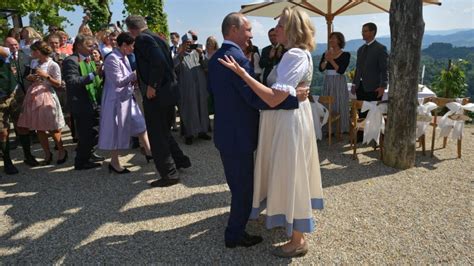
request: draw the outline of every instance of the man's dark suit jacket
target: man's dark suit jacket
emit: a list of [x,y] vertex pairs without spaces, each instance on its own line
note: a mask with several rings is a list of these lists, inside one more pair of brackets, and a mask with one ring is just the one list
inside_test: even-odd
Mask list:
[[[253,71],[250,62],[238,47],[224,43],[220,49],[216,52],[209,62],[208,83],[209,92],[213,95],[215,104],[214,131],[214,140],[216,148],[223,154],[249,154],[254,152],[257,146],[259,121],[259,109],[272,109],[259,98],[240,77],[216,60],[222,58],[226,55],[231,56],[249,73],[253,75]],[[295,109],[299,106],[297,98],[290,95],[278,106],[273,109]]]
[[63,78],[66,84],[67,94],[67,104],[69,108],[71,113],[76,114],[80,114],[84,113],[93,114],[94,112],[93,104],[86,89],[86,85],[93,82],[89,76],[81,76],[79,64],[79,54],[74,54],[64,59],[62,69]]
[[278,64],[285,51],[284,47],[282,51],[282,56],[276,60],[274,59],[276,58],[270,59],[269,56],[270,52],[272,48],[272,45],[266,46],[268,47],[263,48],[261,57],[259,62],[259,66],[263,69],[262,83],[266,85],[268,85],[266,82],[269,74],[273,68],[274,65]]
[[367,46],[366,43],[358,49],[357,54],[356,72],[352,83],[356,85],[356,91],[359,87],[361,78],[362,78],[363,88],[365,92],[371,92],[380,87],[386,88],[388,83],[388,55],[386,47],[375,40],[373,43]]
[[147,86],[151,86],[156,89],[157,100],[161,106],[169,106],[177,104],[178,92],[177,88],[171,85],[176,81],[173,72],[173,63],[168,44],[160,37],[149,30],[144,30],[135,40],[135,47],[134,51],[137,64],[137,70],[140,82],[140,87],[144,97],[146,97],[146,92]]

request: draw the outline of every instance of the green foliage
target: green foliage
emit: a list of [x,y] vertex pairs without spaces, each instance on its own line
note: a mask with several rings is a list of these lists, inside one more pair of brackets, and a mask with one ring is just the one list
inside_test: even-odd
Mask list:
[[109,0],[79,0],[75,2],[82,6],[83,6],[85,11],[90,14],[90,19],[88,25],[93,32],[97,32],[107,27],[111,20],[112,15],[109,8]]
[[43,34],[44,32],[44,26],[43,21],[39,16],[37,13],[32,12],[29,16],[30,22],[30,26],[34,28],[38,33]]
[[464,97],[466,90],[467,86],[465,73],[462,68],[467,64],[465,61],[460,61],[457,63],[452,63],[446,70],[442,70],[440,74],[433,83],[433,88],[438,96],[449,98]]
[[58,15],[59,10],[63,9],[69,11],[74,10],[75,1],[53,0],[48,0],[44,1],[38,0],[4,0],[0,2],[0,8],[14,9],[18,11],[19,15],[24,16],[31,12],[35,12],[39,18],[46,25],[50,25],[61,26],[62,23],[66,21],[66,18]]
[[169,36],[169,33],[167,19],[167,15],[164,11],[163,6],[163,0],[124,0],[125,9],[123,13],[126,14],[141,15],[141,16],[149,18],[147,21],[149,29],[156,33],[160,33],[164,36]]
[[109,9],[109,0],[4,0],[0,2],[0,8],[15,9],[22,17],[32,12],[35,12],[35,23],[39,23],[40,20],[44,25],[54,25],[60,27],[65,22],[67,22],[67,18],[59,15],[59,10],[74,11],[76,6],[82,6],[85,10],[89,10],[91,14],[91,20],[89,25],[93,31],[101,28],[104,24],[106,25],[110,20],[111,15]]
[[0,17],[0,43],[2,43],[8,32],[9,27],[8,20],[6,18]]

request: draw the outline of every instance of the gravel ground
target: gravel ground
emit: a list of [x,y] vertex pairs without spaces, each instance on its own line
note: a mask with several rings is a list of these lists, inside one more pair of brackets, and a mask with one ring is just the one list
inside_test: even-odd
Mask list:
[[[150,188],[148,184],[156,177],[153,164],[146,164],[145,158],[138,153],[130,153],[122,159],[132,166],[132,173],[124,176],[109,174],[104,167],[95,170],[73,171],[72,158],[62,167],[49,166],[30,169],[22,163],[21,149],[14,150],[12,156],[20,171],[18,175],[0,177],[0,264],[94,264],[101,263],[116,264],[149,263],[184,264],[301,264],[440,264],[472,264],[474,258],[472,231],[474,152],[474,126],[465,129],[463,157],[456,160],[456,144],[451,141],[446,149],[436,149],[434,159],[417,152],[416,168],[401,171],[384,166],[378,159],[378,152],[368,147],[360,149],[359,161],[352,160],[347,140],[328,147],[327,141],[318,142],[325,199],[325,210],[314,212],[318,230],[307,236],[311,250],[304,258],[282,259],[274,257],[270,253],[274,246],[283,243],[286,239],[283,229],[265,230],[263,217],[248,224],[248,231],[264,236],[264,243],[250,248],[225,249],[223,238],[223,231],[229,214],[230,194],[224,178],[221,162],[212,141],[197,141],[191,146],[184,145],[182,138],[176,137],[186,154],[191,157],[193,166],[181,172],[181,184],[167,188]],[[74,155],[74,145],[66,138],[70,155]],[[43,156],[37,143],[34,152],[39,157]]]

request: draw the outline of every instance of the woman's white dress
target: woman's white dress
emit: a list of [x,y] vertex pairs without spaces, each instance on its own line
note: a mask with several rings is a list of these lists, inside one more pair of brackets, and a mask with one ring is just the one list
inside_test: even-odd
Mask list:
[[[291,237],[293,229],[302,232],[312,232],[315,228],[312,209],[323,209],[323,201],[320,167],[310,102],[308,100],[300,102],[298,110],[262,110],[260,117],[259,136],[254,175],[254,190],[251,219],[257,218],[261,211],[266,208],[266,225],[269,229],[274,227],[281,226],[286,228],[287,235]],[[308,51],[297,48],[293,48],[285,53],[276,70],[276,80],[271,87],[276,90],[286,91],[295,97],[297,85],[303,82],[309,86],[312,79],[313,68],[311,55]],[[270,74],[268,79],[269,85],[274,75]]]

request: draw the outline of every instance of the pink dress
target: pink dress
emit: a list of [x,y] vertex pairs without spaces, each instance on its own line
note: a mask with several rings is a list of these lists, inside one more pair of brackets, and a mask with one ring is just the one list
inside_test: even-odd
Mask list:
[[[30,85],[24,99],[21,113],[20,114],[17,125],[20,127],[26,128],[33,130],[47,131],[61,129],[66,125],[58,98],[50,82],[46,80],[39,80]],[[50,58],[45,63],[41,64],[37,60],[32,61],[31,65],[32,69],[37,68],[44,70],[55,80],[61,80],[60,66]]]

